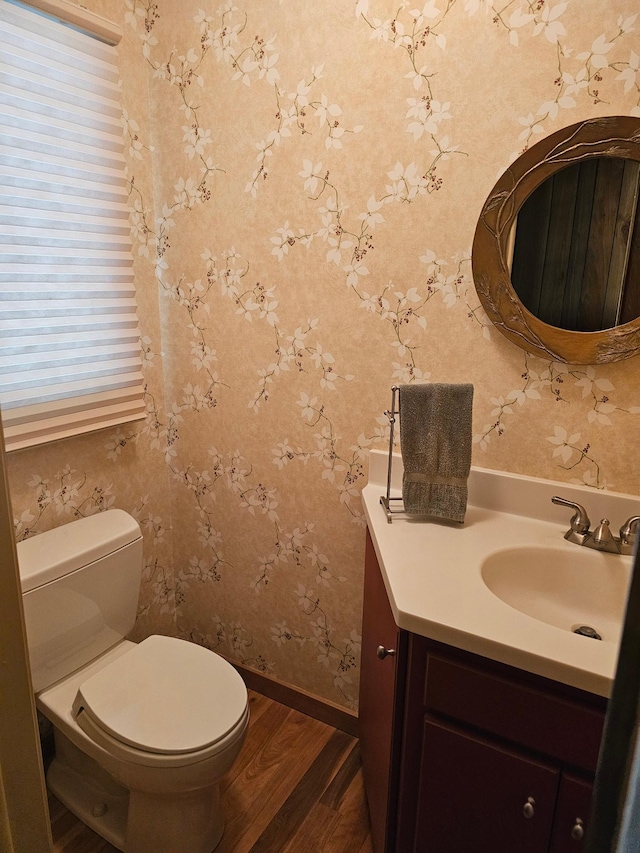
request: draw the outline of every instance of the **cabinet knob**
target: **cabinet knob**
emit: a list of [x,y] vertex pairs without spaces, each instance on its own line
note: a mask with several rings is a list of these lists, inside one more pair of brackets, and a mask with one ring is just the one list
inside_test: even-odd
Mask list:
[[523,814],[526,819],[530,819],[534,817],[535,811],[534,812],[535,801],[533,797],[528,797],[526,802],[523,807]]
[[584,838],[584,827],[583,820],[578,817],[575,819],[575,823],[571,831],[571,838],[574,840],[579,841]]
[[380,660],[384,660],[388,656],[393,657],[396,653],[395,649],[387,649],[382,645],[378,645],[376,652],[377,656]]

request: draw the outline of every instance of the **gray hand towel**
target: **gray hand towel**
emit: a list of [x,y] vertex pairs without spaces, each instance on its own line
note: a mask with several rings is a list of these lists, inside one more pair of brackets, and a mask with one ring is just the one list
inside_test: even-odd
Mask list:
[[405,512],[412,514],[422,514],[463,523],[467,502],[467,483],[471,461],[473,384],[433,384],[404,385],[399,387],[400,441],[404,469],[403,480],[403,500]]

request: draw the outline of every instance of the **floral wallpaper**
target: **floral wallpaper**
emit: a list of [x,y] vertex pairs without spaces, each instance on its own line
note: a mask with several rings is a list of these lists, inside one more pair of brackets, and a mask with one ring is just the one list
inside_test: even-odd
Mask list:
[[148,419],[140,424],[11,455],[9,462],[17,536],[22,537],[113,504],[136,515],[145,531],[146,562],[137,633],[174,632],[345,708],[357,707],[364,525],[359,493],[367,475],[367,450],[387,443],[391,385],[426,381],[474,383],[474,465],[638,494],[640,483],[634,452],[640,419],[640,359],[599,367],[564,365],[525,354],[494,331],[480,307],[471,276],[470,253],[478,212],[499,175],[520,152],[546,134],[590,116],[640,113],[640,61],[635,0],[516,0],[394,0],[236,0],[90,1],[87,6],[122,23],[121,59],[132,220],[148,397]]

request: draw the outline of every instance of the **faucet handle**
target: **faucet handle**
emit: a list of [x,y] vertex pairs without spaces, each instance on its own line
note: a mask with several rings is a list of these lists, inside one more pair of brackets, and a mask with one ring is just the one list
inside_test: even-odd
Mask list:
[[588,532],[590,525],[590,520],[584,506],[559,496],[553,496],[551,500],[555,504],[565,506],[573,509],[575,513],[571,520],[571,529],[578,533],[584,533]]
[[577,503],[559,496],[553,496],[551,499],[554,504],[565,506],[574,510],[574,514],[571,519],[570,524],[570,528],[565,535],[565,539],[582,545],[589,532],[590,524],[590,520],[584,507]]
[[627,555],[633,554],[633,550],[635,542],[640,526],[640,516],[632,516],[626,521],[620,529],[620,552]]

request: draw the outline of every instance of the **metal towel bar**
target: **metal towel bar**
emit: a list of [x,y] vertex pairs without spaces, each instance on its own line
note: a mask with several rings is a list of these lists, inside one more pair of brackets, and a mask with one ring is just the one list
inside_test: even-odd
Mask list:
[[391,490],[393,455],[394,434],[396,418],[399,414],[398,401],[398,386],[393,385],[392,390],[391,409],[384,412],[389,420],[390,426],[389,448],[388,461],[387,483],[386,494],[381,496],[380,502],[384,507],[388,523],[392,523],[392,515],[404,512],[404,508],[392,509],[391,502],[398,502],[402,503],[402,497],[391,497]]

